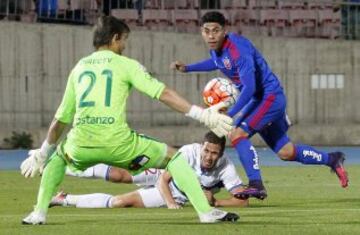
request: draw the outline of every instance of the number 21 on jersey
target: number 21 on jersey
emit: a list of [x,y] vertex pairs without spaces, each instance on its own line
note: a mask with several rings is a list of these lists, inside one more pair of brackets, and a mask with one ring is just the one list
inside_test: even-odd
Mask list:
[[[83,93],[80,98],[79,106],[80,108],[85,107],[91,107],[95,106],[95,101],[91,101],[86,99],[92,90],[96,82],[97,78],[94,72],[90,71],[85,71],[79,76],[78,83],[84,82],[82,81],[87,80],[91,81],[90,82],[88,86]],[[106,87],[104,92],[105,94],[104,101],[104,105],[108,108],[111,104],[111,100],[112,80],[112,71],[106,69],[102,71],[101,75],[105,77],[106,79]]]

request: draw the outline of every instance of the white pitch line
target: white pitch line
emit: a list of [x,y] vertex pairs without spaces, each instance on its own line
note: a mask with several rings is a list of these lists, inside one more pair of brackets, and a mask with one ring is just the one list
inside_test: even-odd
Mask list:
[[[275,213],[298,212],[328,212],[339,211],[356,212],[360,212],[360,208],[338,208],[330,209],[332,208],[326,209],[299,209],[279,210],[265,209],[259,210],[259,208],[252,208],[251,210],[247,209],[247,211],[242,211],[242,209],[239,210],[240,215],[249,214],[258,214]],[[167,213],[160,213],[156,212],[156,213],[150,211],[150,209],[148,213],[140,212],[142,213],[132,212],[121,213],[119,208],[120,213],[112,214],[101,214],[92,212],[91,214],[78,214],[74,213],[66,214],[54,214],[50,212],[49,215],[51,217],[93,217],[128,217],[130,213],[132,215],[143,216],[147,216],[151,214],[153,216],[168,216],[172,213],[165,212]],[[8,215],[0,215],[0,219],[6,217],[17,217],[26,216],[23,214],[10,214]],[[188,214],[192,214],[195,218],[196,216],[195,212],[191,212],[182,211],[182,215]],[[179,216],[178,215],[174,213],[175,216]],[[112,209],[115,211],[117,209]]]
[[[271,208],[263,210],[256,210],[259,208],[249,208],[248,209],[247,211],[239,212],[242,213],[246,214],[261,213],[277,213],[296,212],[324,212],[343,211],[356,212],[360,212],[360,208],[335,208],[331,209],[331,208],[322,209],[318,208],[320,209],[313,208],[315,209],[294,209],[272,210]],[[249,209],[250,209],[252,210],[250,211]]]

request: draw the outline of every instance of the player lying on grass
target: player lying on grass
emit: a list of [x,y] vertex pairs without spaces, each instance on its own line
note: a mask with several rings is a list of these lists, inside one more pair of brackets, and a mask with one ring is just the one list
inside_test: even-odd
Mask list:
[[249,139],[257,132],[267,144],[282,160],[299,162],[303,164],[328,166],[338,177],[342,187],[347,187],[348,183],[347,173],[343,165],[345,158],[344,154],[340,152],[325,153],[305,144],[295,144],[288,135],[289,123],[286,114],[286,96],[278,78],[273,72],[263,56],[247,38],[233,33],[228,33],[225,24],[225,18],[220,12],[208,12],[202,18],[201,28],[202,36],[210,51],[210,58],[191,64],[186,65],[179,61],[172,62],[171,67],[182,72],[208,71],[219,70],[230,79],[238,87],[240,94],[236,102],[227,112],[229,116],[234,118],[235,126],[229,137],[243,166],[249,180],[249,185],[247,189],[237,195],[241,198],[255,197],[261,199],[266,198],[267,193],[262,180],[257,154]]
[[[214,208],[210,206],[192,169],[177,150],[163,143],[139,134],[131,130],[126,120],[126,101],[133,87],[149,97],[160,101],[174,110],[185,114],[204,124],[220,136],[226,135],[231,129],[232,119],[218,112],[217,108],[203,109],[191,104],[173,90],[166,87],[164,83],[151,76],[139,62],[121,55],[126,45],[130,29],[123,21],[111,16],[101,16],[94,29],[93,42],[96,51],[81,59],[72,70],[69,76],[62,101],[49,128],[47,136],[40,148],[29,152],[29,156],[21,165],[21,173],[26,177],[37,175],[46,166],[43,172],[37,198],[37,202],[33,212],[22,220],[22,224],[46,224],[46,217],[51,199],[64,178],[66,166],[79,170],[84,170],[96,164],[103,163],[130,170],[135,174],[149,168],[165,168],[170,172],[178,186],[187,196],[194,207],[202,223],[213,223],[221,221],[235,221],[240,217],[233,213],[228,213]],[[55,152],[55,146],[68,125],[73,125],[65,140],[60,141]]]
[[[132,192],[115,196],[100,193],[79,195],[68,194],[61,192],[51,200],[50,206],[75,206],[79,208],[109,208],[134,207],[147,208],[162,207],[166,206],[170,209],[178,209],[188,200],[185,194],[181,192],[168,171],[155,169],[149,169],[139,174],[134,177],[137,184],[151,186],[142,188]],[[205,136],[202,144],[195,143],[183,146],[179,151],[195,172],[206,195],[211,205],[218,206],[248,206],[248,200],[242,200],[232,196],[226,199],[217,199],[213,196],[223,187],[232,195],[243,190],[241,180],[237,173],[234,165],[228,157],[223,155],[226,140],[225,137],[219,138],[213,132],[208,132]],[[97,165],[91,168],[102,168],[102,174],[97,176],[103,178],[107,178],[113,182],[130,183],[134,182],[129,172],[123,169],[109,166],[103,165]],[[109,177],[106,177],[106,172],[110,172]],[[87,169],[87,171],[91,170],[100,172],[99,170]],[[89,173],[87,177],[92,176]]]

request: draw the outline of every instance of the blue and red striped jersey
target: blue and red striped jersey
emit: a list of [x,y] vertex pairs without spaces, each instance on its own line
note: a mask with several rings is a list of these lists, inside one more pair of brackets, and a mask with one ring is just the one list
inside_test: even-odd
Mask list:
[[276,75],[273,72],[262,55],[248,39],[240,35],[233,33],[228,33],[225,37],[224,42],[220,51],[210,50],[210,54],[211,58],[203,61],[188,65],[186,67],[186,72],[199,71],[209,71],[218,69],[230,79],[231,79],[240,91],[240,95],[236,103],[228,112],[231,117],[243,109],[246,104],[249,103],[252,98],[258,99],[262,99],[266,94],[273,93],[283,92],[280,82]]

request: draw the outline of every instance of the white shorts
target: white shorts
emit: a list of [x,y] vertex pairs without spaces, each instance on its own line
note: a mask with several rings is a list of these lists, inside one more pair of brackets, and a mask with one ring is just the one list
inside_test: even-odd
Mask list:
[[142,188],[141,188],[137,190],[141,197],[145,208],[149,208],[166,207],[166,203],[162,196],[161,196],[160,192],[157,187],[153,186],[152,187]]
[[[161,195],[160,191],[159,190],[156,186],[150,186],[152,187],[141,188],[137,190],[141,197],[145,208],[152,208],[165,207],[167,206],[165,201]],[[186,199],[175,197],[174,199],[176,203],[182,206],[186,203]]]

